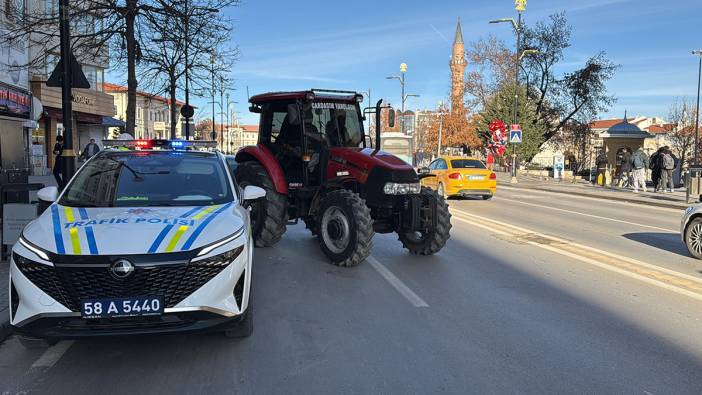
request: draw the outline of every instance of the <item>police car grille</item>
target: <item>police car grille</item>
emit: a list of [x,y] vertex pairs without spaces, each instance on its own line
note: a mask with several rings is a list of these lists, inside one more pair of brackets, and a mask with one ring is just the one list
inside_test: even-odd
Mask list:
[[110,273],[108,268],[53,267],[29,261],[18,266],[25,276],[42,290],[63,305],[73,311],[80,311],[80,301],[86,299],[113,298],[123,298],[141,296],[163,296],[166,307],[173,307],[221,272],[231,261],[207,261],[169,266],[139,267],[126,279],[116,279]]

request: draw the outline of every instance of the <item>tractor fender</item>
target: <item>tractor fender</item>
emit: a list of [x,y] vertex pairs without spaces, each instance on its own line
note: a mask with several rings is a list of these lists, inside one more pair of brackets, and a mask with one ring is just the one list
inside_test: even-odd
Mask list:
[[238,151],[235,157],[236,161],[240,163],[254,160],[259,162],[265,169],[272,181],[277,192],[281,194],[288,195],[288,188],[283,171],[272,152],[262,144],[259,144],[255,146],[248,146],[243,148]]

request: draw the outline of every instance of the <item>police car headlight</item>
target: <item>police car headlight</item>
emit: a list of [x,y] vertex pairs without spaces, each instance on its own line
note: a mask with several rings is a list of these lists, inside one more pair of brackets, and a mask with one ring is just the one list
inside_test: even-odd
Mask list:
[[388,195],[396,195],[417,194],[421,192],[421,187],[419,183],[401,183],[387,182],[384,187],[384,193]]
[[243,227],[233,234],[232,235],[208,245],[201,249],[197,256],[202,256],[206,255],[217,248],[227,244],[235,240],[241,236],[244,232],[245,227]]
[[21,235],[18,240],[19,245],[20,244],[27,249],[32,252],[40,258],[46,261],[50,260],[48,255],[47,252],[25,239],[23,235]]

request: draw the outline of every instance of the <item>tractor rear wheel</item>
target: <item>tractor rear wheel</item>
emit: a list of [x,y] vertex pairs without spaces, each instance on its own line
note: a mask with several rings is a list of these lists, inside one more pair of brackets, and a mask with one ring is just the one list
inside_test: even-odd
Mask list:
[[277,243],[285,232],[288,217],[287,208],[287,197],[277,192],[271,179],[263,166],[256,162],[243,162],[237,167],[236,174],[237,182],[244,188],[249,185],[253,185],[263,188],[266,192],[265,197],[256,201],[251,203],[251,222],[253,237],[256,247],[268,247]]
[[442,249],[445,245],[450,236],[450,230],[452,226],[450,221],[451,215],[448,209],[448,205],[443,197],[428,188],[422,188],[421,193],[424,197],[431,199],[436,199],[437,207],[436,216],[436,228],[428,232],[422,231],[399,232],[399,239],[405,248],[411,253],[417,255],[431,255],[436,253]]
[[329,193],[321,199],[316,229],[318,238],[321,248],[334,265],[347,267],[356,266],[365,260],[368,256],[372,247],[372,240],[374,233],[370,209],[366,205],[364,200],[356,193],[346,190],[338,190]]

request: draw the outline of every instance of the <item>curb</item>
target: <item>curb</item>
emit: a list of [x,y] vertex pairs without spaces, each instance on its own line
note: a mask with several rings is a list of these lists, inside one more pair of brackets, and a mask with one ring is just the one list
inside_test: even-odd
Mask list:
[[670,203],[651,201],[634,200],[625,198],[606,196],[589,193],[574,193],[571,191],[554,190],[546,188],[532,187],[514,187],[512,185],[508,186],[516,189],[533,190],[568,195],[575,195],[614,201],[658,207],[683,210],[690,205],[682,203]]

